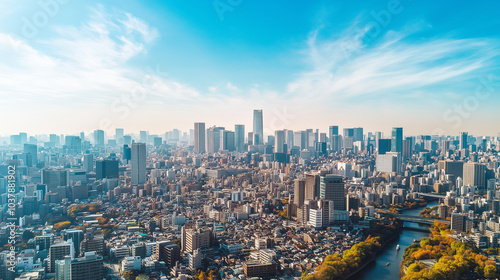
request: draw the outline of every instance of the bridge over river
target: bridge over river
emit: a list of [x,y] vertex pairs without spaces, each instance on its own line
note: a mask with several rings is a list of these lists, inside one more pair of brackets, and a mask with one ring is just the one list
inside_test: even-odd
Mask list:
[[408,215],[382,212],[378,212],[381,216],[390,217],[396,217],[405,222],[410,222],[414,223],[431,225],[435,222],[433,221],[438,221],[445,224],[450,224],[450,221],[438,219],[427,218],[419,216]]

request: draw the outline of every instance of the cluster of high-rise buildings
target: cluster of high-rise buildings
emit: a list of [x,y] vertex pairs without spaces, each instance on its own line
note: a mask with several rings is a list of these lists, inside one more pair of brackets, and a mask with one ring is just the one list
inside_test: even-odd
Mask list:
[[[90,135],[29,135],[23,132],[0,141],[0,230],[0,279],[101,279],[106,276],[116,279],[126,274],[143,274],[160,279],[190,279],[198,270],[211,271],[228,279],[235,277],[281,277],[291,279],[313,269],[327,254],[340,253],[367,237],[363,234],[372,223],[385,221],[378,213],[396,205],[407,207],[424,199],[438,202],[431,215],[450,224],[457,238],[464,238],[480,247],[499,247],[500,202],[498,153],[500,149],[499,137],[473,136],[465,132],[455,136],[431,135],[405,136],[401,127],[395,127],[386,138],[381,132],[366,132],[362,127],[342,128],[334,124],[322,131],[318,129],[291,130],[282,128],[265,136],[263,110],[254,110],[252,131],[248,132],[243,124],[235,124],[234,130],[198,122],[187,132],[175,129],[162,135],[141,131],[137,134],[126,134],[123,128],[116,129],[114,137],[107,137],[105,131],[97,130]],[[15,177],[15,194],[8,196],[9,175]],[[14,238],[17,243],[11,251],[8,244]],[[15,166],[16,174],[9,174],[9,166]],[[14,229],[8,226],[13,220],[18,225]]]

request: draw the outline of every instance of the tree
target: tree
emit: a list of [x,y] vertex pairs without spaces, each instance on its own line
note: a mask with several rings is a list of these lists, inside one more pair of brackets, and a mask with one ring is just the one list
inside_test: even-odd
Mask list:
[[71,224],[71,222],[69,221],[63,221],[65,222],[61,222],[54,224],[53,229],[54,227],[54,230],[58,231],[69,228]]
[[30,230],[25,230],[22,235],[22,240],[26,242],[35,237],[32,231]]
[[135,274],[131,271],[125,271],[123,274],[123,278],[126,280],[133,280],[133,275]]
[[495,265],[486,265],[484,268],[484,276],[489,279],[491,279],[496,278],[497,270]]

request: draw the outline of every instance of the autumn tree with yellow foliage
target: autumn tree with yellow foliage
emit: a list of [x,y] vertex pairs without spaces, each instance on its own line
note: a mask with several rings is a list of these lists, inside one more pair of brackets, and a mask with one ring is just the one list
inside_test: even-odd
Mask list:
[[[500,277],[495,265],[495,261],[489,260],[487,256],[483,255],[479,249],[468,243],[454,240],[449,234],[451,232],[447,225],[435,221],[431,228],[431,234],[430,238],[424,238],[418,243],[413,244],[406,248],[401,265],[403,274],[402,280],[433,279],[440,279],[444,280],[451,279],[495,279]],[[427,266],[422,261],[424,260],[436,260],[435,264],[431,266]]]

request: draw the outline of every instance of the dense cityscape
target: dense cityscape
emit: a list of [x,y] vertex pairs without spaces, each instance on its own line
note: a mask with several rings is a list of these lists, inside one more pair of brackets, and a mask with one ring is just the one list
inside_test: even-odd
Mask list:
[[397,0],[351,1],[306,1],[224,0],[200,1],[0,0],[0,280],[457,280],[500,280],[500,35],[500,1],[425,1]]
[[[390,136],[379,132],[366,132],[360,127],[339,129],[335,124],[326,129],[278,130],[272,135],[265,135],[263,130],[264,110],[253,110],[253,129],[237,124],[234,129],[197,123],[188,131],[171,130],[161,135],[128,133],[118,127],[112,136],[101,130],[73,135],[30,135],[23,132],[4,139],[0,151],[0,190],[2,202],[0,236],[0,279],[11,280],[69,279],[249,279],[256,276],[265,279],[327,279],[325,268],[335,257],[350,264],[336,272],[334,279],[346,279],[363,270],[363,263],[350,258],[355,250],[369,250],[358,261],[377,258],[376,253],[412,224],[426,224],[446,232],[447,238],[467,244],[485,258],[480,269],[474,270],[472,278],[497,277],[497,250],[500,246],[500,202],[498,153],[500,146],[499,137],[470,135],[466,131],[454,136],[432,135],[407,136],[402,127],[393,127]],[[405,260],[400,269],[419,272],[434,265],[441,257],[422,253],[412,260]],[[430,202],[437,206],[423,209],[419,215],[405,215],[405,209],[425,207]]]

